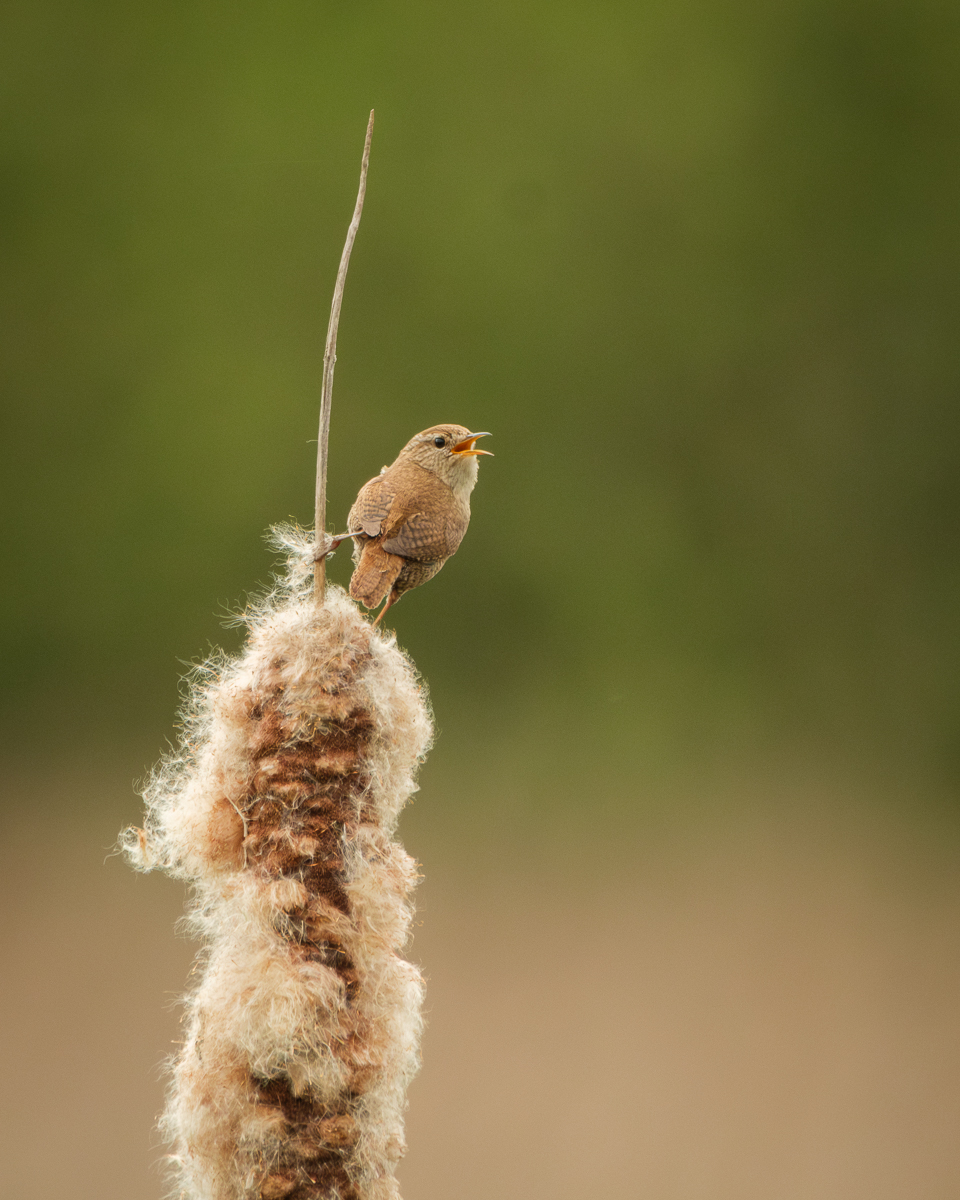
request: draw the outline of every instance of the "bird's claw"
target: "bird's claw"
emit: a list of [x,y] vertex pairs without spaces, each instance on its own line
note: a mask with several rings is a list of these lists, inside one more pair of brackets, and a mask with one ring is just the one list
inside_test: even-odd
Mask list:
[[362,530],[338,535],[322,534],[313,548],[312,561],[319,562],[334,552],[342,541],[361,535]]

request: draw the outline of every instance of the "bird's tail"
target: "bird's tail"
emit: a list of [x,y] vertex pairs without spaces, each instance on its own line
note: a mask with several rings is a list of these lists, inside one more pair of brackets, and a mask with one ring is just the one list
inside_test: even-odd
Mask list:
[[387,597],[401,570],[404,561],[401,557],[385,551],[378,541],[371,541],[364,544],[360,559],[352,576],[349,589],[350,596],[369,609],[377,606]]

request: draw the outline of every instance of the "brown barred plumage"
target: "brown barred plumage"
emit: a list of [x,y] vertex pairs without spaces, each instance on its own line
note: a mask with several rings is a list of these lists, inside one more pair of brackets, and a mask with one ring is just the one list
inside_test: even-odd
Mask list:
[[476,439],[487,434],[473,433],[460,425],[439,425],[421,432],[408,442],[394,463],[364,485],[350,511],[347,528],[355,535],[354,556],[356,567],[350,585],[350,595],[369,609],[386,600],[377,622],[402,593],[431,579],[460,545],[470,519],[470,495],[477,478],[477,455],[490,453],[475,448]]

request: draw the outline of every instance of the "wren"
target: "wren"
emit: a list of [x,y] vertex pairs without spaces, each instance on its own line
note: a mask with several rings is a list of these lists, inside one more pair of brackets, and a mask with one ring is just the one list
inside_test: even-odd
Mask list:
[[348,517],[349,536],[353,536],[355,569],[349,587],[350,595],[369,609],[385,601],[374,623],[378,623],[403,593],[430,580],[459,547],[470,520],[470,496],[479,474],[477,457],[491,452],[475,448],[475,442],[488,433],[473,433],[459,425],[437,425],[417,434],[406,444],[394,462],[362,487]]

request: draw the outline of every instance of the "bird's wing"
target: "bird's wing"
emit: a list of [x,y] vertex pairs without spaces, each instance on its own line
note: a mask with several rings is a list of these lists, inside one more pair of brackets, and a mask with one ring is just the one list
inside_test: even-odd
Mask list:
[[350,512],[348,520],[351,531],[361,530],[370,538],[382,538],[383,545],[388,552],[404,556],[411,550],[415,550],[419,540],[412,536],[411,523],[415,524],[423,515],[415,497],[408,488],[397,490],[387,477],[375,477],[362,488]]
[[451,552],[443,514],[432,511],[418,511],[411,505],[408,511],[401,511],[402,519],[385,527],[382,546],[390,553],[421,561],[430,561],[448,556]]
[[349,516],[350,531],[362,530],[369,538],[380,538],[384,551],[406,558],[427,561],[448,557],[451,551],[444,505],[438,512],[437,505],[424,505],[424,496],[414,487],[395,484],[388,474],[371,479],[361,490]]
[[390,512],[394,497],[394,489],[385,484],[382,476],[377,476],[367,482],[360,491],[348,517],[348,524],[351,532],[361,531],[371,538],[379,537],[384,528],[384,523]]

